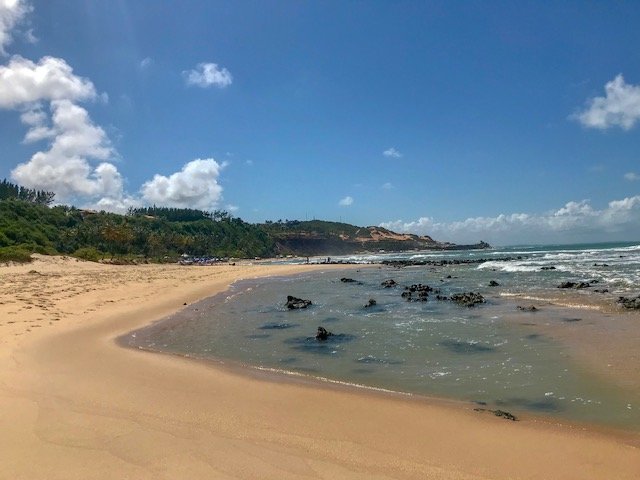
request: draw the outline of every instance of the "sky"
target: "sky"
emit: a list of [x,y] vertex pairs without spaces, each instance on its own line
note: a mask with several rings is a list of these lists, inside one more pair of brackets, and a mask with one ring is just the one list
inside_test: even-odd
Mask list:
[[246,221],[323,219],[429,235],[438,240],[468,243],[484,240],[496,245],[640,240],[640,2],[398,1],[321,1],[0,0],[0,176],[25,186],[56,192],[57,203],[118,212],[146,204],[228,211]]

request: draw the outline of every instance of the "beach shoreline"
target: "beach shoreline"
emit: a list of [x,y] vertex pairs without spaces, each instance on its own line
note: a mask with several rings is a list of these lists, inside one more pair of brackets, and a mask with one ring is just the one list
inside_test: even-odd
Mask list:
[[266,376],[246,375],[176,357],[120,347],[114,338],[164,317],[195,301],[226,290],[232,282],[242,279],[328,269],[332,266],[227,266],[199,267],[153,266],[109,266],[45,257],[28,266],[0,267],[4,292],[15,291],[2,294],[0,332],[0,477],[16,478],[334,478],[634,478],[640,468],[639,448],[614,435],[532,421],[512,422],[447,405],[382,395],[273,381]]

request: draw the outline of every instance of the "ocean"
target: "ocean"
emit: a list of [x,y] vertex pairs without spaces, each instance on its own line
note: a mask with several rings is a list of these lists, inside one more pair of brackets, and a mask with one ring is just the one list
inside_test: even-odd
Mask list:
[[[222,360],[273,372],[374,389],[458,400],[481,408],[506,410],[517,415],[531,414],[640,432],[640,391],[599,373],[607,366],[584,362],[554,331],[568,335],[594,325],[614,328],[619,319],[629,317],[615,302],[619,295],[634,296],[640,293],[640,242],[561,246],[532,246],[473,251],[383,253],[333,257],[337,261],[363,263],[363,267],[340,271],[321,271],[290,277],[238,282],[223,294],[192,305],[163,322],[130,334],[126,342],[137,347],[203,359]],[[450,296],[466,292],[479,292],[486,301],[469,308],[449,300]],[[405,287],[420,284],[432,287],[425,301],[407,301]],[[311,300],[311,307],[291,311],[284,306],[288,295]],[[333,333],[326,341],[316,340],[315,333],[320,326]],[[557,288],[562,282],[583,282],[583,288]],[[383,261],[401,261],[405,264],[375,265]],[[391,278],[397,285],[387,288],[381,284]],[[303,262],[307,259],[286,259],[273,262]],[[428,262],[423,265],[404,265],[410,262]],[[367,306],[372,298],[376,305]]]

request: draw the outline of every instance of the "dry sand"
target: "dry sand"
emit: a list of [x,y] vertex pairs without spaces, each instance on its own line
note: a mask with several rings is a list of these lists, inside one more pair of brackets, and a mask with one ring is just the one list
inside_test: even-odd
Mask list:
[[115,343],[115,337],[181,309],[182,305],[215,294],[237,279],[291,273],[320,266],[226,266],[204,267],[100,265],[59,258],[41,258],[29,265],[0,267],[0,479],[228,479],[350,478],[517,479],[637,479],[640,473],[640,454],[637,437],[624,437],[563,425],[553,425],[531,419],[513,423],[457,404],[450,405],[373,393],[278,381],[266,376],[237,372],[176,357],[122,348]]

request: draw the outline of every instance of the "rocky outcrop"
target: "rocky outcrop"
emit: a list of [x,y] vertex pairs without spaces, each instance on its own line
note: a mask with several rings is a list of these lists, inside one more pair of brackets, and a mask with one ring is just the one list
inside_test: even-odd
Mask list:
[[301,309],[306,308],[312,304],[311,300],[302,299],[292,296],[287,296],[287,301],[285,305],[289,310],[297,309]]
[[368,300],[367,304],[364,305],[364,308],[369,308],[377,305],[377,301],[374,299],[372,298]]
[[391,279],[389,279],[384,281],[380,284],[385,288],[391,288],[397,285],[397,281],[396,283],[395,280]]

